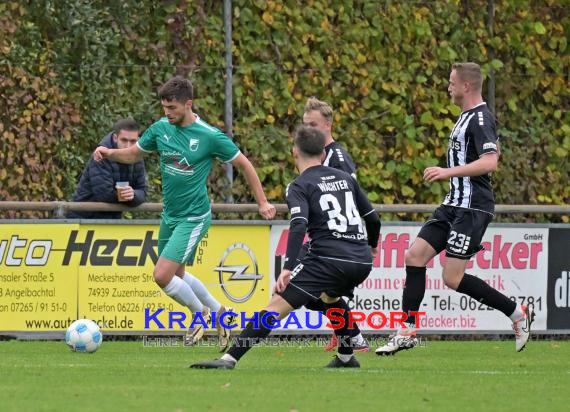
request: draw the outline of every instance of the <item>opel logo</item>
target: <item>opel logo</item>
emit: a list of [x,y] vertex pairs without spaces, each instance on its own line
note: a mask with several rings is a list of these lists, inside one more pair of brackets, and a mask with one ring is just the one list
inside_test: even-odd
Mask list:
[[220,261],[219,266],[213,269],[219,273],[219,281],[225,295],[232,301],[238,303],[242,303],[246,301],[254,294],[258,281],[264,277],[259,273],[258,264],[255,255],[249,247],[242,243],[234,243],[226,249]]

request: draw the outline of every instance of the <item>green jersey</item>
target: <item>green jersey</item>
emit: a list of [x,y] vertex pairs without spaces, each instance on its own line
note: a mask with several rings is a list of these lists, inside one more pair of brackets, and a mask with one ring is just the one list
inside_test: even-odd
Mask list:
[[196,121],[188,126],[171,125],[166,118],[162,118],[147,129],[137,143],[138,147],[145,152],[158,152],[160,156],[160,163],[164,204],[164,211],[163,215],[167,221],[177,221],[190,220],[210,214],[210,203],[206,183],[212,167],[213,159],[217,158],[224,162],[229,162],[235,159],[240,153],[238,147],[224,134],[219,130],[209,125],[196,116]]

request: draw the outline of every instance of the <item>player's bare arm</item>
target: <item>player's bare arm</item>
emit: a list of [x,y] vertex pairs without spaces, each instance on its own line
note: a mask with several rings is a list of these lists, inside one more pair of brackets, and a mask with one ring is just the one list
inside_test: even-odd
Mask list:
[[112,149],[102,146],[96,147],[94,154],[94,160],[98,162],[104,159],[108,159],[116,162],[128,164],[133,164],[138,162],[142,160],[145,154],[137,145],[133,145],[129,147],[122,149]]
[[477,160],[466,165],[458,166],[450,168],[432,167],[426,168],[424,172],[424,180],[431,182],[442,180],[447,180],[453,177],[462,177],[479,176],[494,172],[496,171],[498,164],[498,153],[489,153],[483,155]]
[[242,170],[259,206],[259,213],[266,219],[273,219],[276,212],[275,206],[274,206],[268,202],[257,174],[253,166],[246,156],[240,153],[238,157],[231,162],[231,164],[238,167]]
[[273,293],[280,293],[284,291],[289,283],[289,282],[291,278],[292,271],[285,269],[284,268],[281,272],[273,289]]

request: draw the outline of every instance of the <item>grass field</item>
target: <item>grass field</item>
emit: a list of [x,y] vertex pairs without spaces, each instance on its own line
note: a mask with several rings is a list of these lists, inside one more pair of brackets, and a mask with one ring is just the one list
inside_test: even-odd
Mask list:
[[217,357],[216,348],[144,348],[142,342],[105,342],[96,354],[73,353],[61,342],[32,342],[8,341],[0,343],[0,411],[79,410],[187,411],[196,410],[314,411],[319,410],[349,411],[368,410],[392,410],[397,411],[440,410],[502,410],[567,411],[570,407],[570,341],[532,341],[522,353],[515,353],[513,341],[428,341],[426,347],[419,347],[389,358],[379,358],[372,352],[357,355],[363,368],[356,370],[326,370],[322,368],[333,356],[319,348],[253,348],[233,370],[195,370],[186,368],[191,362]]

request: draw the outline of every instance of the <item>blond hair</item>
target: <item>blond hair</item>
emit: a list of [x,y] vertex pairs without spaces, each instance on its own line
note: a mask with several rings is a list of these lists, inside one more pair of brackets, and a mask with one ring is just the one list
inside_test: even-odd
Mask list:
[[326,102],[318,100],[316,97],[310,97],[307,101],[305,105],[304,112],[307,113],[311,111],[318,111],[327,121],[332,123],[333,117],[333,110],[331,106]]
[[452,70],[455,70],[458,76],[461,80],[472,84],[475,89],[481,92],[482,88],[482,78],[481,69],[479,65],[470,61],[465,63],[454,63],[452,66]]

